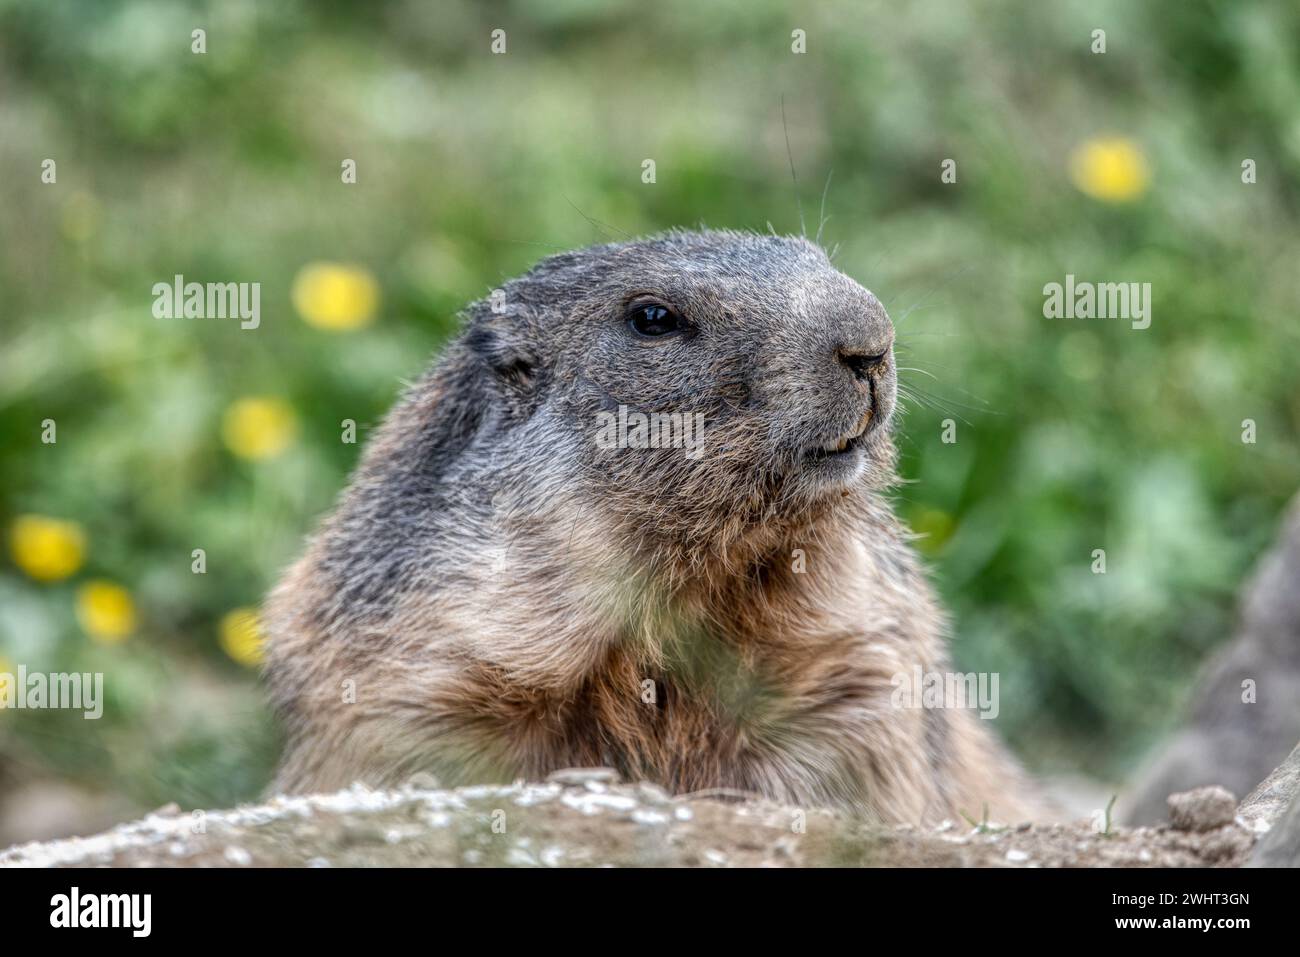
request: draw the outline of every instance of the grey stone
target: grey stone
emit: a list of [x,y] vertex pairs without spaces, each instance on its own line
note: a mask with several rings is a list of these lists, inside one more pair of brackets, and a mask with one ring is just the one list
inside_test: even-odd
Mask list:
[[1211,786],[1171,795],[1167,799],[1170,821],[1175,829],[1185,831],[1210,831],[1233,823],[1237,807],[1237,800],[1232,793],[1219,786]]
[[[1164,820],[1167,795],[1217,783],[1240,795],[1250,790],[1280,762],[1300,738],[1300,499],[1298,495],[1291,503],[1274,547],[1261,559],[1242,592],[1239,623],[1233,638],[1205,665],[1190,699],[1194,704],[1186,724],[1161,747],[1119,803],[1118,819],[1129,824],[1157,824]],[[1247,699],[1245,682],[1251,682],[1254,701]]]

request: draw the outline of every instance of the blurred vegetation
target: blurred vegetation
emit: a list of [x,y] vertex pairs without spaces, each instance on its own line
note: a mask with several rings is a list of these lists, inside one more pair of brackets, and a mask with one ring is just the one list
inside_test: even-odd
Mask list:
[[[361,438],[455,328],[457,309],[546,254],[613,236],[694,224],[798,232],[786,132],[811,233],[826,189],[824,238],[841,268],[879,294],[899,323],[904,381],[919,394],[906,415],[900,510],[917,531],[955,620],[959,665],[1002,673],[1002,730],[1038,765],[1120,775],[1175,718],[1196,665],[1230,630],[1235,590],[1298,484],[1300,12],[1293,3],[1196,0],[935,3],[617,2],[81,2],[0,0],[0,518],[7,540],[0,571],[0,660],[33,670],[106,671],[107,712],[92,726],[75,713],[0,714],[0,796],[35,780],[61,780],[138,805],[221,805],[252,796],[266,781],[276,746],[257,688],[249,614],[341,487],[360,446],[340,442],[340,421],[356,419]],[[1154,321],[1142,332],[1121,321],[1044,319],[1042,287],[1070,273],[1082,280],[1151,282]],[[179,274],[193,281],[260,281],[262,324],[153,318],[151,286]],[[1108,574],[1090,574],[1093,548],[1106,548]],[[507,30],[508,53],[489,53],[492,29]],[[1242,159],[1257,161],[1258,183],[1241,183]],[[192,29],[206,29],[207,53],[191,53]],[[657,183],[641,183],[642,159],[656,159]],[[957,183],[939,182],[944,159],[957,160]],[[791,53],[793,29],[807,31],[807,54]],[[341,183],[342,160],[357,161],[357,183]],[[57,161],[57,183],[41,183],[44,159]],[[1095,28],[1107,32],[1107,53],[1090,52]],[[940,441],[946,418],[958,422],[956,444]],[[1245,418],[1257,422],[1257,444],[1240,440]],[[206,574],[192,573],[193,549],[206,550]],[[57,444],[40,441],[45,419],[57,423]],[[72,524],[22,526],[23,515]]]

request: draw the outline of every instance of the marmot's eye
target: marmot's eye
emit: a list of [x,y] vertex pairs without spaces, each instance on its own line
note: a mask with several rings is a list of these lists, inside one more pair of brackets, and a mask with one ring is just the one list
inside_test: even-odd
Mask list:
[[684,331],[689,327],[682,317],[666,307],[656,304],[645,304],[633,308],[628,312],[627,323],[634,333],[643,338],[660,338]]

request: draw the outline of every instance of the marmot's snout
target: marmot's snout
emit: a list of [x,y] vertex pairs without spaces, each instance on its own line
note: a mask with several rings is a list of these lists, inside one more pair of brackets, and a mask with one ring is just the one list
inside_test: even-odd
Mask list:
[[893,354],[893,328],[882,306],[871,296],[871,301],[874,307],[864,320],[847,324],[847,332],[840,335],[841,343],[833,349],[833,361],[848,371],[848,376],[839,375],[860,398],[865,407],[849,438],[854,438],[876,429],[888,420],[893,408],[896,391],[896,371]]
[[769,393],[781,401],[795,427],[790,437],[796,449],[795,472],[810,491],[827,485],[840,486],[857,481],[876,456],[879,436],[887,430],[896,404],[897,374],[893,350],[894,330],[886,312],[875,296],[843,275],[827,270],[810,283],[812,301],[801,323],[804,334],[796,362],[774,368]]

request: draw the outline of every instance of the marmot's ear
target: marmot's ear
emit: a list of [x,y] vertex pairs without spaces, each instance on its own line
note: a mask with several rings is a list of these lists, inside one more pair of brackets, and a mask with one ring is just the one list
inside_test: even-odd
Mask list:
[[498,305],[489,300],[479,304],[473,311],[465,341],[470,350],[477,355],[510,387],[527,391],[534,390],[540,378],[542,359],[533,324],[528,316],[521,311]]

